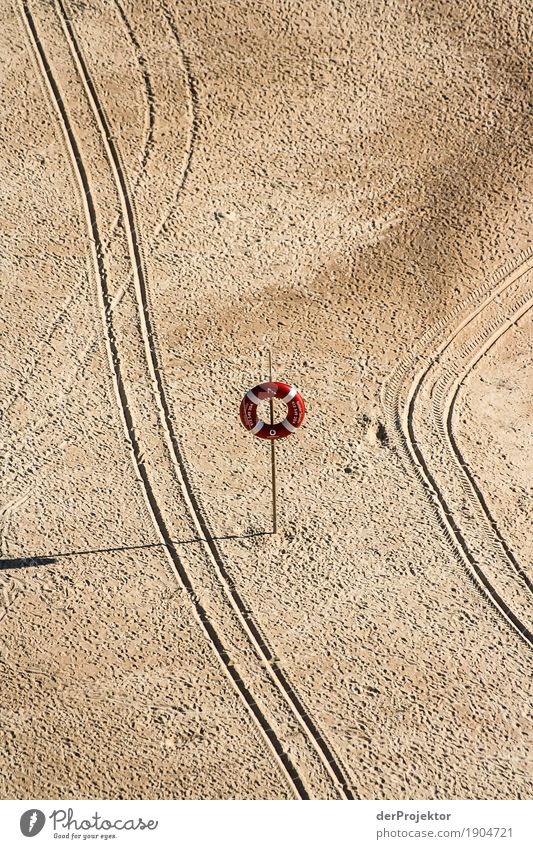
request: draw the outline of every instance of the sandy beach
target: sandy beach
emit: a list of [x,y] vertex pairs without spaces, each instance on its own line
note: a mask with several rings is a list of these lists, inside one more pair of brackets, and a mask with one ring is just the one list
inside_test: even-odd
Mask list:
[[[3,0],[2,57],[0,460],[0,707],[2,719],[0,794],[4,799],[526,799],[532,797],[533,546],[532,517],[533,443],[533,248],[531,236],[531,8],[522,0],[428,2],[303,0],[152,0]],[[241,427],[238,408],[244,392],[268,377],[268,350],[275,378],[297,386],[306,402],[304,426],[277,444],[279,530],[271,534],[270,447]]]

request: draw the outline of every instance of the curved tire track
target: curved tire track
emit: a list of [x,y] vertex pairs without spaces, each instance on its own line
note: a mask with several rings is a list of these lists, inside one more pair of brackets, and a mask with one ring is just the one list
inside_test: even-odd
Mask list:
[[[147,123],[144,141],[140,159],[139,170],[133,182],[134,193],[142,177],[148,163],[152,148],[156,114],[155,103],[155,97],[151,78],[144,55],[126,14],[119,0],[113,0],[120,18],[131,42],[140,68],[146,94],[147,110]],[[56,315],[46,330],[37,337],[33,346],[33,353],[41,351],[54,335],[60,326],[67,320],[70,308],[80,296],[75,292]],[[0,410],[0,418],[5,417],[31,379],[36,363],[34,358],[33,366],[20,382],[10,400],[3,410]],[[114,235],[122,220],[120,214],[115,220],[104,244],[104,249],[109,251]]]
[[479,362],[514,325],[533,308],[532,292],[531,288],[522,299],[523,303],[517,305],[517,309],[510,320],[502,324],[495,320],[486,330],[494,331],[484,343],[482,339],[477,340],[476,351],[462,371],[456,376],[451,372],[446,373],[435,387],[435,399],[440,399],[440,405],[435,404],[434,412],[436,423],[447,442],[450,454],[462,479],[465,495],[479,510],[487,524],[489,532],[496,538],[496,551],[501,552],[514,570],[528,593],[533,593],[533,583],[519,563],[499,528],[492,514],[484,496],[461,451],[454,433],[453,420],[460,389],[471,372]]
[[[274,657],[273,653],[236,588],[224,565],[223,560],[192,487],[173,425],[155,342],[156,332],[151,317],[145,263],[139,237],[133,198],[128,188],[126,175],[104,110],[88,67],[77,42],[75,33],[66,10],[63,0],[55,0],[62,16],[64,27],[101,131],[120,197],[129,245],[139,308],[139,319],[149,371],[157,391],[161,420],[185,498],[198,532],[205,542],[213,567],[231,605],[251,643],[266,665],[274,682],[315,749],[316,754],[336,787],[345,798],[353,798],[348,782],[340,765],[330,746],[315,724],[312,718]],[[189,167],[192,154],[192,149],[187,161]]]
[[[529,625],[519,618],[485,572],[483,560],[463,531],[459,515],[454,512],[438,480],[438,474],[432,472],[415,430],[415,414],[421,403],[420,396],[434,369],[457,341],[463,331],[470,332],[475,319],[482,319],[484,311],[494,304],[498,310],[498,299],[503,296],[533,268],[533,252],[524,252],[501,269],[482,287],[454,310],[448,318],[443,319],[423,336],[417,351],[400,361],[383,390],[382,403],[389,430],[399,454],[411,469],[429,497],[434,516],[459,559],[467,569],[469,575],[485,597],[528,646],[533,648],[533,634]],[[490,514],[484,512],[484,499],[478,496],[463,468],[461,456],[454,452],[452,422],[454,400],[457,393],[453,394],[457,378],[451,366],[444,380],[434,382],[430,392],[437,431],[444,448],[453,459],[456,474],[462,487],[481,509],[488,524],[485,535],[491,547],[502,551],[502,540],[494,532]],[[515,302],[515,311],[510,320],[499,317],[468,341],[462,350],[471,355],[465,370],[460,372],[459,385],[481,357],[521,315],[531,308],[529,291]],[[463,317],[450,337],[446,332],[451,319],[460,318],[462,312]],[[512,557],[515,576],[523,581],[523,574]],[[472,524],[467,521],[465,526],[471,530]],[[452,374],[454,378],[451,388],[449,379]],[[509,560],[505,545],[503,551]],[[438,339],[446,340],[439,345]]]
[[108,353],[121,414],[132,448],[133,460],[144,490],[154,524],[169,556],[173,567],[190,599],[199,622],[227,673],[235,689],[250,711],[257,723],[269,746],[279,761],[295,794],[301,798],[307,798],[307,794],[299,776],[264,715],[238,674],[226,649],[209,619],[203,606],[196,595],[188,575],[183,567],[175,546],[170,537],[154,496],[132,418],[120,367],[120,359],[113,325],[107,305],[110,299],[106,271],[103,259],[103,246],[97,222],[96,212],[86,171],[77,140],[58,86],[38,34],[27,0],[20,0],[26,26],[36,56],[56,107],[69,147],[74,167],[78,178],[81,197],[91,239],[91,249],[98,278],[103,310],[105,316]]
[[[118,15],[131,42],[141,73],[146,96],[146,103],[147,123],[144,142],[141,153],[139,170],[133,182],[133,191],[135,192],[144,173],[152,151],[156,116],[155,97],[151,78],[143,52],[128,18],[119,0],[113,0]],[[118,215],[104,245],[104,250],[109,250],[115,233],[122,223],[122,215]]]
[[156,229],[154,233],[155,237],[166,231],[169,220],[179,200],[180,195],[185,185],[190,173],[192,161],[193,151],[198,139],[199,127],[199,100],[195,81],[188,56],[184,48],[173,16],[164,0],[160,0],[161,6],[168,25],[175,41],[187,82],[190,98],[190,134],[189,143],[185,153],[183,167],[180,179],[176,185],[174,198]]
[[[153,521],[172,561],[173,566],[193,602],[197,616],[238,692],[245,701],[278,759],[297,795],[308,799],[308,793],[298,773],[258,704],[238,674],[228,653],[194,590],[193,584],[182,564],[155,496],[138,439],[121,370],[120,354],[109,306],[110,297],[96,212],[78,143],[59,89],[40,43],[27,0],[22,0],[23,10],[31,37],[63,126],[77,174],[87,219],[93,239],[93,253],[102,299],[102,310],[105,318],[108,354],[112,366],[116,393],[127,433],[131,443],[134,462],[143,486]],[[152,343],[153,329],[150,322],[142,252],[137,237],[134,208],[120,160],[94,86],[76,43],[75,36],[62,3],[57,3],[61,11],[62,23],[89,100],[92,104],[114,174],[127,228],[140,312],[139,317],[150,373],[159,393],[165,427],[183,478],[185,469],[172,428],[155,350]],[[199,511],[189,481],[182,480],[198,527],[205,535],[205,541],[215,562],[218,577],[255,650],[261,657],[271,676],[305,732],[337,793],[349,799],[351,795],[335,758],[275,661],[226,573],[214,541]]]

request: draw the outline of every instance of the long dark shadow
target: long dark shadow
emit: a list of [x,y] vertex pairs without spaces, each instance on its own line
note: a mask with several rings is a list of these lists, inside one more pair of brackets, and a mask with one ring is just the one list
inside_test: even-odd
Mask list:
[[55,556],[53,557],[26,557],[11,559],[0,559],[0,570],[25,568],[39,566],[48,565],[55,562]]
[[[31,556],[11,559],[0,559],[0,570],[32,567],[52,564],[59,558],[84,555],[148,549],[155,548],[168,548],[168,543],[149,543],[134,545],[126,545],[95,549],[77,550],[65,552],[57,552],[40,556]],[[213,538],[219,540],[246,539],[261,536],[270,536],[273,531],[257,531],[251,533],[219,536]],[[201,536],[186,540],[174,540],[168,541],[174,546],[191,544],[206,541]]]

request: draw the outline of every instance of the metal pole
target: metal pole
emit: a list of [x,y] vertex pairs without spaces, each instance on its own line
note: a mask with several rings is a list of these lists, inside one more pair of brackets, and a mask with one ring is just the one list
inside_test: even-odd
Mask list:
[[[276,475],[275,446],[275,440],[270,440],[271,450],[271,468],[272,490],[272,504],[273,526],[272,533],[277,533],[277,498]],[[270,422],[272,426],[274,423],[274,410],[273,399],[270,397]],[[268,353],[270,382],[273,380],[272,373],[272,363],[270,349]]]

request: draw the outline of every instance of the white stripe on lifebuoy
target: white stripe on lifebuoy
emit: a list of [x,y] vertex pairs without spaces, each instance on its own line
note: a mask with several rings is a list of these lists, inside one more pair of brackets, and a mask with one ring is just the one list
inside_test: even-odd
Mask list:
[[288,403],[294,398],[298,391],[296,387],[292,386],[288,394],[280,400],[286,403]]
[[254,394],[252,390],[249,390],[246,394],[246,396],[253,404],[257,406],[261,403],[260,399]]
[[294,433],[295,432],[297,428],[292,425],[288,420],[287,418],[282,422],[282,426],[286,428],[286,430],[290,432],[290,433]]
[[264,425],[264,421],[263,421],[259,419],[251,430],[251,433],[255,435],[255,434],[259,432]]

